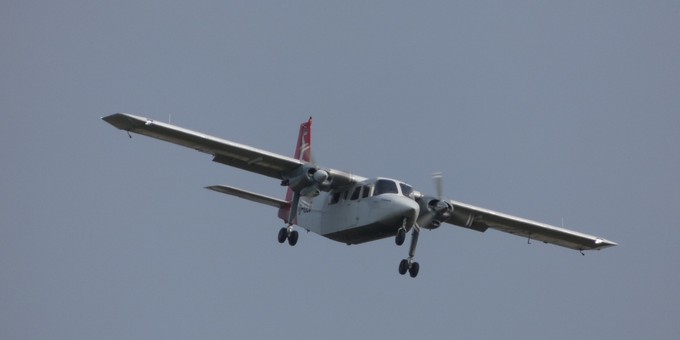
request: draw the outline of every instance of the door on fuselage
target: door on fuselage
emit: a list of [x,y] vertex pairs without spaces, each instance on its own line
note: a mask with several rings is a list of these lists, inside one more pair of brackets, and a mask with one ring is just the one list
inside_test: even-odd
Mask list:
[[346,200],[347,208],[346,227],[349,228],[366,223],[369,218],[370,220],[370,206],[366,200],[371,196],[372,186],[371,184],[364,183],[362,184],[357,184],[350,192],[348,199]]

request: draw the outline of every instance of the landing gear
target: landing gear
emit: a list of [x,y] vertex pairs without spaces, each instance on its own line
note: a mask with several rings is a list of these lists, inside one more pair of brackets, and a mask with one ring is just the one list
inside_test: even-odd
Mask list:
[[283,243],[286,241],[287,237],[287,228],[282,228],[279,230],[278,237],[278,241],[279,243]]
[[405,216],[403,219],[402,227],[398,230],[396,235],[395,240],[396,245],[401,246],[404,242],[406,237],[408,220]]
[[290,208],[289,216],[288,221],[288,226],[280,229],[278,235],[278,239],[279,243],[284,243],[287,239],[290,246],[294,246],[297,242],[299,237],[299,232],[293,229],[293,224],[297,216],[297,212],[300,196],[299,192],[295,192],[293,198],[292,204]]
[[299,235],[298,231],[292,229],[292,225],[287,228],[285,227],[280,229],[278,235],[278,239],[279,243],[284,243],[287,239],[289,244],[291,246],[297,245],[296,244],[298,240],[299,236]]
[[418,275],[419,271],[419,264],[420,263],[411,261],[408,259],[404,259],[400,262],[399,267],[399,274],[404,275],[408,272],[410,276],[410,277],[414,278]]
[[406,274],[409,268],[409,264],[407,259],[404,259],[400,262],[399,267],[399,273],[402,275]]
[[290,246],[292,246],[296,245],[299,236],[298,231],[294,230],[293,230],[288,237],[288,242]]
[[397,234],[395,238],[395,241],[396,245],[400,246],[404,243],[406,236],[406,231],[404,228],[400,228],[397,232]]
[[419,263],[414,261],[409,269],[409,275],[413,278],[414,278],[418,275],[419,269]]
[[418,275],[419,271],[419,263],[414,261],[415,252],[420,231],[420,227],[416,224],[414,224],[412,234],[411,244],[410,246],[408,259],[404,259],[400,262],[399,267],[399,273],[404,276],[408,272],[411,277],[414,278]]

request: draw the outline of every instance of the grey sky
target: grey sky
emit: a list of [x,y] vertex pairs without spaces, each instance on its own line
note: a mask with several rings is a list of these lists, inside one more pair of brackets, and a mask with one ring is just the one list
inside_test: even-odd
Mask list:
[[[0,339],[245,338],[297,337],[301,339],[428,338],[602,339],[678,338],[679,334],[680,188],[678,150],[680,143],[680,3],[671,1],[467,2],[373,2],[127,1],[6,1],[0,5],[0,160]],[[446,197],[608,238],[621,246],[586,255],[492,231],[482,234],[450,226],[422,234],[417,256],[422,268],[416,280],[399,276],[396,266],[408,251],[389,240],[349,247],[312,234],[302,234],[296,248],[278,245],[275,234],[282,224],[274,209],[203,190],[205,185],[230,184],[282,198],[284,191],[275,181],[212,163],[207,155],[137,135],[131,140],[98,118],[116,112],[135,113],[279,153],[292,154],[299,123],[313,115],[314,155],[320,164],[368,176],[387,176],[407,181],[423,192],[433,192],[430,173],[443,171]]]

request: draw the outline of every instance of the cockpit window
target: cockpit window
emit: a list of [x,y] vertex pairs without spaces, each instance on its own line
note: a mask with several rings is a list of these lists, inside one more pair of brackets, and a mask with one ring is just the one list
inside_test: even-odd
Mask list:
[[375,196],[387,193],[398,193],[398,189],[396,183],[393,181],[381,179],[377,181],[375,187],[374,192],[374,196]]
[[355,200],[359,198],[360,194],[361,186],[356,186],[350,198],[350,200]]
[[410,186],[406,184],[402,183],[400,183],[400,187],[403,195],[407,197],[413,198],[413,188]]
[[361,197],[364,198],[366,198],[370,196],[370,193],[371,187],[367,185],[364,185],[362,188],[362,193]]

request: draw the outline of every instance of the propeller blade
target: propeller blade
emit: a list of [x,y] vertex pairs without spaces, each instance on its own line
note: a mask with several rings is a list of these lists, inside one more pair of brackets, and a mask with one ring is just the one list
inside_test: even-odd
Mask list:
[[435,186],[437,197],[440,201],[442,199],[443,195],[443,185],[442,180],[443,182],[443,177],[441,172],[437,172],[432,175]]

